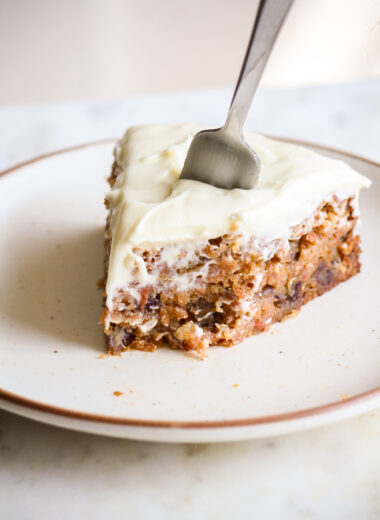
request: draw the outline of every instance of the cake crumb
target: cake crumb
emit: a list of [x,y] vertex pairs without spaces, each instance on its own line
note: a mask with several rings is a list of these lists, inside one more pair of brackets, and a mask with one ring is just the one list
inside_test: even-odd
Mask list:
[[123,392],[118,391],[114,391],[113,394],[115,396],[122,396],[123,394]]
[[282,322],[287,320],[288,319],[292,318],[298,315],[300,311],[300,309],[294,309],[289,312],[289,313],[282,317],[280,321]]
[[348,394],[347,394],[343,393],[345,394],[341,394],[340,398],[342,399],[340,400],[344,400],[343,401],[348,399],[349,395],[348,397]]
[[229,229],[231,232],[236,231],[242,226],[242,222],[243,223],[241,218],[235,215],[234,214],[231,218]]

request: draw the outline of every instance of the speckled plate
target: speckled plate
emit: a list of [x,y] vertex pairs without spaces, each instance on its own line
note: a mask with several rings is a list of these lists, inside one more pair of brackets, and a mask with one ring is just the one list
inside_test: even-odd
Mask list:
[[105,357],[102,330],[97,324],[101,311],[101,293],[95,284],[102,274],[105,178],[111,166],[113,142],[109,141],[82,146],[35,159],[4,172],[0,179],[0,269],[1,277],[0,312],[0,407],[30,418],[63,427],[106,435],[147,440],[182,442],[212,442],[270,436],[317,426],[365,412],[380,405],[380,248],[378,238],[380,226],[380,165],[345,153],[309,145],[319,151],[344,159],[373,180],[373,186],[362,193],[363,273],[306,306],[297,317],[272,327],[270,332],[254,337],[235,347],[210,349],[208,359],[201,361],[183,353],[162,349],[154,353],[128,352],[119,357]]

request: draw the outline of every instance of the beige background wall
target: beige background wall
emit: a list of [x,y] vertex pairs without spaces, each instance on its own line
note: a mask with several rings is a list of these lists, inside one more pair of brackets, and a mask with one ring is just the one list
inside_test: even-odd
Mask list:
[[[115,97],[169,90],[233,85],[238,72],[252,25],[256,4],[254,0],[0,0],[0,104],[37,102],[74,98],[101,97]],[[306,85],[346,81],[367,77],[380,76],[380,0],[297,0],[273,53],[263,83],[272,86]]]

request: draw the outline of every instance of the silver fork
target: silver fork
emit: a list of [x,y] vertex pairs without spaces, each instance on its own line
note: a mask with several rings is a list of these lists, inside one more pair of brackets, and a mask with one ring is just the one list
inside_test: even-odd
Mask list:
[[293,0],[260,0],[254,25],[246,53],[233,96],[225,124],[222,128],[202,131],[195,135],[188,152],[180,178],[185,179],[191,179],[214,185],[221,188],[230,189],[236,188],[251,189],[257,184],[261,167],[259,157],[247,144],[242,133],[244,124],[256,89],[277,36]]

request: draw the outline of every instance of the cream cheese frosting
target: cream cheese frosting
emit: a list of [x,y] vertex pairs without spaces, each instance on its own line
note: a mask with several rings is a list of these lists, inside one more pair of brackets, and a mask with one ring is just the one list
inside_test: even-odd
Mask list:
[[264,244],[277,239],[288,239],[292,228],[311,215],[321,203],[335,195],[341,198],[357,195],[361,188],[370,186],[370,181],[342,161],[329,158],[297,145],[270,139],[256,134],[246,134],[246,140],[261,159],[261,171],[258,185],[252,190],[233,189],[226,190],[196,181],[179,179],[186,155],[193,136],[204,128],[191,124],[137,126],[129,128],[115,149],[115,159],[121,170],[111,191],[107,194],[111,215],[111,229],[112,238],[107,285],[107,301],[109,305],[115,289],[124,288],[135,279],[140,283],[146,282],[147,274],[142,258],[132,252],[136,246],[150,246],[211,239],[235,230]]

